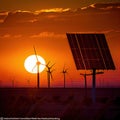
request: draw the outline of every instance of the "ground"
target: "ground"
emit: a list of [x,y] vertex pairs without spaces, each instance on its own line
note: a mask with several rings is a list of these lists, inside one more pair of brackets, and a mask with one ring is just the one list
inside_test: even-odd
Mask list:
[[120,88],[102,88],[96,89],[96,102],[94,103],[92,102],[91,93],[92,90],[90,89],[87,90],[87,95],[85,94],[85,90],[82,88],[50,88],[52,89],[42,88],[38,89],[34,88],[0,88],[0,117],[6,118],[7,117],[20,117],[25,118],[23,117],[28,117],[33,118],[31,117],[47,118],[45,117],[50,118],[50,117],[55,118],[60,118],[60,120],[119,120],[120,118]]

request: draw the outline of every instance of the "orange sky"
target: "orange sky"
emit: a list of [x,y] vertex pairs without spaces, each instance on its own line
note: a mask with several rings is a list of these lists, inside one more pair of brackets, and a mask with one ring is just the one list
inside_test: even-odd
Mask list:
[[[54,67],[55,71],[53,73],[53,78],[54,78],[51,82],[51,86],[63,86],[63,75],[61,72],[63,68],[64,64],[68,69],[68,73],[66,76],[67,86],[79,87],[83,87],[84,83],[84,80],[82,76],[80,76],[80,72],[85,72],[83,71],[77,71],[74,62],[70,48],[67,41],[66,32],[91,33],[105,33],[106,37],[113,59],[116,67],[116,71],[103,71],[106,72],[102,75],[97,75],[97,86],[120,86],[120,62],[119,64],[120,58],[119,53],[120,49],[119,45],[120,31],[120,4],[111,3],[109,4],[94,4],[84,7],[80,8],[72,9],[68,7],[62,8],[43,9],[31,11],[26,9],[26,11],[18,10],[12,10],[10,11],[6,10],[0,12],[0,57],[1,55],[0,64],[0,86],[12,86],[12,80],[14,80],[14,85],[17,87],[23,87],[27,86],[36,87],[36,74],[31,74],[26,71],[24,67],[24,61],[29,55],[34,54],[33,45],[35,45],[38,54],[44,58],[46,62],[51,61],[51,64],[55,63]],[[47,75],[46,69],[40,74],[41,80],[41,87],[47,87]],[[91,77],[88,77],[88,84],[90,87],[92,82]],[[30,81],[28,84],[28,80]]]

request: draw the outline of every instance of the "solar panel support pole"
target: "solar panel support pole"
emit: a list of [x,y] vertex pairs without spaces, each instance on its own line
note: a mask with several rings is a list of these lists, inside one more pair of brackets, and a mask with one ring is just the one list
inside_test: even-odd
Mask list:
[[93,75],[92,86],[93,84],[92,89],[92,100],[94,104],[96,101],[96,87],[95,89],[96,83],[96,69],[93,69]]

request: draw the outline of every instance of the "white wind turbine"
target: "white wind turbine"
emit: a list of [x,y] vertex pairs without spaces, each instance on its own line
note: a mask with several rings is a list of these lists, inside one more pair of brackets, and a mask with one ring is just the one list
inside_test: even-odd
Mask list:
[[37,56],[36,50],[34,46],[33,45],[35,55],[36,57],[36,64],[33,68],[33,70],[36,66],[37,68],[37,88],[40,88],[40,76],[39,72],[40,64],[41,64]]

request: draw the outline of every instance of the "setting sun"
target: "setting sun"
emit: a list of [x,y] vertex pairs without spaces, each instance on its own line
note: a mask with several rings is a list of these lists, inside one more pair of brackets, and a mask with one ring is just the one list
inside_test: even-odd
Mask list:
[[[36,55],[31,55],[29,56],[25,59],[24,66],[27,71],[31,73],[37,73],[37,64]],[[41,56],[37,55],[38,60],[40,63],[39,72],[42,72],[45,68],[45,61]]]

